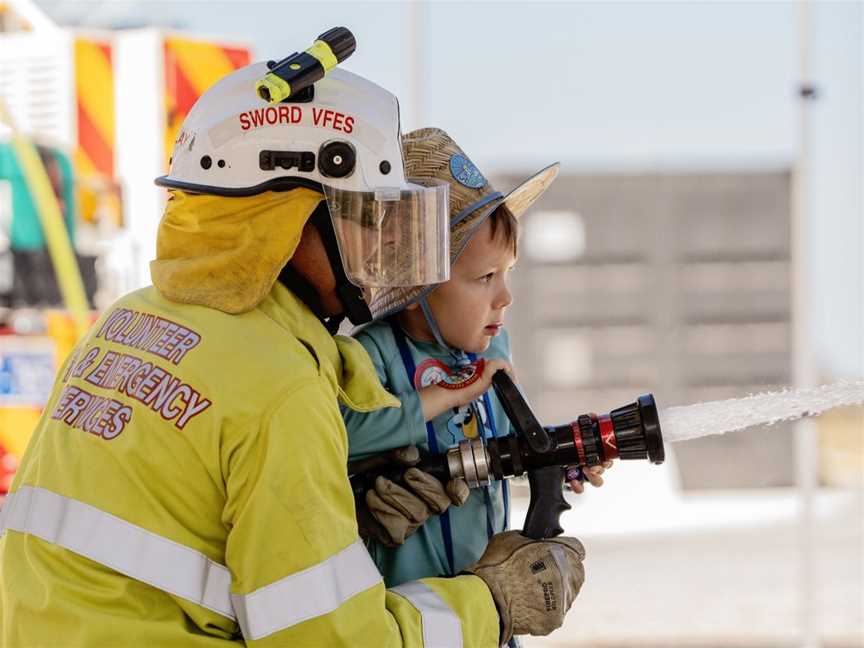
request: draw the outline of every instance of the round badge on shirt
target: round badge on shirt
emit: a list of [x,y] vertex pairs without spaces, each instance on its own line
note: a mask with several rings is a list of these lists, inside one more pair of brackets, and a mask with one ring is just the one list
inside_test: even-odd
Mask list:
[[423,361],[416,369],[414,379],[416,390],[432,385],[437,385],[444,388],[453,390],[465,388],[478,380],[482,374],[485,364],[485,360],[481,358],[465,366],[455,370],[449,367],[439,360],[430,358]]

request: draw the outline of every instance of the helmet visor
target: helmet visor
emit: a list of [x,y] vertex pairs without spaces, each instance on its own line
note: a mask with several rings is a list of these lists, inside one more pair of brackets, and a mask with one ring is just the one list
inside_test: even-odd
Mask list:
[[324,190],[346,273],[349,280],[356,285],[367,288],[423,285],[438,283],[448,280],[450,267],[449,248],[449,184],[441,180],[409,177],[408,182],[399,187],[380,187],[370,191],[350,191],[325,185]]

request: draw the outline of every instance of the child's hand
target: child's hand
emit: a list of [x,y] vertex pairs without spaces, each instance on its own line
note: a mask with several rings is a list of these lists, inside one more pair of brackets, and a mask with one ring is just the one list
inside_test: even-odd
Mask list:
[[584,481],[588,481],[592,486],[597,487],[603,486],[604,481],[601,475],[614,464],[612,461],[607,461],[599,465],[584,468],[580,470],[577,466],[567,470],[567,479],[571,490],[579,495],[584,492]]
[[454,395],[453,407],[466,405],[482,397],[485,392],[489,390],[492,385],[492,378],[497,371],[504,370],[511,378],[515,384],[516,380],[515,372],[511,364],[505,360],[501,359],[493,359],[491,360],[485,360],[482,372],[478,380],[460,389],[451,390]]
[[490,360],[480,360],[483,364],[482,372],[478,378],[472,382],[457,386],[451,385],[447,387],[437,384],[431,385],[418,390],[424,421],[429,421],[441,414],[457,407],[468,404],[478,399],[490,388],[493,375],[499,370],[505,370],[515,382],[515,373],[511,364],[504,359],[494,359]]

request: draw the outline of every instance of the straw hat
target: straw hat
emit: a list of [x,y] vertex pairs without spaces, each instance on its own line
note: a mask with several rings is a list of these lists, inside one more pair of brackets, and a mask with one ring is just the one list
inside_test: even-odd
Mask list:
[[[518,220],[552,183],[559,173],[559,163],[550,165],[533,175],[506,194],[496,190],[446,132],[437,128],[423,128],[403,135],[402,143],[406,177],[433,178],[446,181],[450,184],[449,201],[451,238],[450,243],[451,266],[455,263],[471,238],[491,213],[501,205],[505,205]],[[383,289],[375,294],[370,305],[373,312],[380,313],[385,317],[400,311],[435,288],[435,285]]]

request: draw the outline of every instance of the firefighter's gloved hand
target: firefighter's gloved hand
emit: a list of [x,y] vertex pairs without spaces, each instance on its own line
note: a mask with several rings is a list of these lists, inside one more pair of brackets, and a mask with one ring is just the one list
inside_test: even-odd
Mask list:
[[[364,538],[372,538],[389,547],[399,546],[432,515],[441,515],[451,504],[461,506],[468,498],[470,491],[466,483],[462,479],[451,480],[446,486],[433,476],[416,468],[410,467],[404,472],[404,486],[381,476],[377,477],[373,488],[366,492],[364,502],[357,502],[357,513],[360,536]],[[412,466],[420,461],[419,452],[415,446],[408,446],[371,459],[364,465],[355,463],[352,467],[352,472],[364,472],[374,468],[373,462],[388,463],[396,462],[406,466]]]
[[583,561],[586,552],[578,539],[563,536],[544,540],[533,540],[524,536],[518,531],[509,531],[493,536],[480,561],[464,570],[483,579],[491,591],[500,616],[502,627],[501,644],[507,643],[514,634],[547,635],[562,625],[564,617],[578,594],[584,581]]

